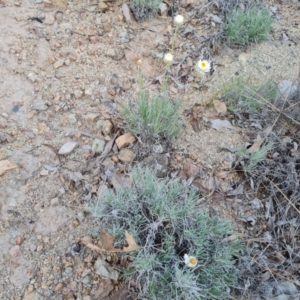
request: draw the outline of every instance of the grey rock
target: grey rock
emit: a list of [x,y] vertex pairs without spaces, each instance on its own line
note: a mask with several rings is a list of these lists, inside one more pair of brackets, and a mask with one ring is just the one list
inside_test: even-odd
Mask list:
[[161,15],[166,15],[168,10],[168,8],[167,3],[166,5],[163,1],[159,6],[159,10]]
[[291,81],[287,80],[283,80],[279,82],[278,85],[279,92],[276,98],[276,101],[281,100],[281,101],[288,100],[293,100],[296,96],[298,92],[298,90],[297,86],[292,83]]
[[62,155],[67,155],[71,153],[77,146],[78,145],[77,142],[71,142],[73,141],[69,142],[68,142],[61,147],[58,153]]
[[43,100],[42,97],[37,97],[33,102],[33,108],[38,111],[43,111],[47,109],[48,107]]
[[155,169],[157,177],[161,177],[159,178],[165,177],[169,169],[168,167],[169,161],[167,154],[153,153],[152,154],[145,158],[144,161],[147,165],[149,165]]
[[59,200],[56,196],[55,198],[51,199],[50,204],[51,202],[51,206],[58,206],[59,204]]
[[78,121],[77,120],[75,114],[70,114],[68,117],[68,119],[69,123],[74,124]]
[[127,31],[123,31],[119,33],[119,38],[126,38],[128,35]]
[[75,90],[74,93],[75,98],[78,99],[82,97],[83,93],[81,90]]
[[81,222],[83,222],[85,218],[85,216],[84,212],[79,212],[77,215],[77,219]]
[[85,89],[85,93],[84,91],[85,95],[87,95],[89,96],[93,95],[93,91],[90,89]]
[[[43,296],[35,290],[26,290],[22,298],[24,300],[41,300],[45,299],[44,296]],[[1,296],[0,294],[0,299],[4,299]]]
[[300,89],[290,81],[286,80],[282,81],[278,83],[278,88],[279,90],[276,98],[274,103],[277,108],[281,110],[282,109],[283,109],[285,114],[297,121],[299,122],[300,120],[300,109],[299,105],[300,95]]
[[92,152],[95,153],[99,153],[103,152],[105,144],[105,141],[100,139],[96,139],[93,141],[92,148]]
[[99,119],[96,124],[96,128],[101,130],[104,122],[104,119]]
[[31,243],[30,247],[29,247],[31,252],[32,252],[36,251],[36,247],[37,249],[36,245],[32,244]]
[[34,83],[37,79],[38,77],[38,75],[33,72],[29,72],[27,76],[30,81]]
[[8,206],[15,207],[17,204],[16,199],[14,198],[9,198],[7,202]]
[[107,56],[112,58],[116,57],[116,52],[114,48],[111,48],[110,50],[109,48],[106,54]]
[[47,297],[48,300],[49,298],[53,293],[53,290],[51,289],[47,289],[43,291],[43,296]]
[[82,281],[83,284],[86,285],[90,283],[91,281],[91,277],[92,276],[88,275],[84,277]]
[[119,272],[115,270],[104,260],[100,258],[99,257],[95,263],[95,273],[105,278],[111,279],[117,281],[119,277]]
[[82,273],[82,276],[83,278],[90,274],[91,272],[91,270],[87,268],[86,267]]

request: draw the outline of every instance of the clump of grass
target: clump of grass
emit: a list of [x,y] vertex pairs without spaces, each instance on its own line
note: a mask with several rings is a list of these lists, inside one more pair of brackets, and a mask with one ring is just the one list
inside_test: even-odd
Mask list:
[[141,20],[157,14],[159,7],[162,2],[162,0],[132,0],[130,5],[131,9],[134,14],[136,19],[139,20]]
[[169,140],[179,135],[182,126],[179,123],[179,118],[178,109],[180,104],[179,101],[173,101],[168,97],[163,95],[163,94],[151,96],[142,88],[138,94],[136,99],[124,105],[121,112],[127,124],[126,124],[125,128],[130,132],[137,135],[140,135],[141,140],[146,143],[151,143],[160,139],[164,139]]
[[[124,270],[123,275],[130,282],[134,281],[139,288],[141,298],[154,299],[173,299],[177,300],[208,299],[228,299],[230,287],[235,285],[237,276],[235,266],[235,260],[243,247],[239,239],[229,238],[232,233],[232,228],[229,222],[214,216],[210,217],[194,205],[199,198],[196,191],[187,186],[180,184],[178,180],[167,180],[159,179],[155,176],[155,172],[150,169],[138,166],[133,169],[131,185],[122,186],[114,191],[109,191],[100,205],[92,206],[91,211],[100,223],[102,228],[116,237],[115,246],[126,244],[124,233],[125,229],[132,234],[135,240],[143,248],[133,253],[133,262],[129,269]],[[197,259],[197,265],[192,268],[185,264],[184,258],[185,254],[193,256]]]
[[254,5],[244,10],[237,8],[230,13],[226,15],[225,32],[226,38],[229,43],[233,44],[244,45],[250,43],[257,43],[267,38],[272,28],[273,20],[268,9],[259,7]]
[[261,108],[268,103],[273,103],[277,95],[278,91],[277,85],[272,81],[268,81],[262,84],[256,85],[248,83],[246,79],[238,78],[233,80],[222,89],[224,98],[228,101],[228,109],[236,113],[241,111],[249,113],[253,112]]
[[266,157],[269,151],[270,151],[274,148],[274,144],[270,141],[264,145],[259,149],[253,153],[249,153],[246,148],[242,148],[237,151],[237,153],[236,153],[241,160],[244,171],[248,173],[252,173],[259,162],[263,161]]

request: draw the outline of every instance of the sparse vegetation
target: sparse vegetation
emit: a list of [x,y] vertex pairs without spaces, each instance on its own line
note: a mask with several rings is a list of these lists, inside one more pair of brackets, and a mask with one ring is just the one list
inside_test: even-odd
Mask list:
[[268,9],[259,7],[254,5],[244,10],[237,8],[230,13],[226,14],[225,35],[228,42],[232,44],[244,45],[250,43],[257,43],[267,38],[272,28],[273,20]]
[[246,148],[241,148],[237,153],[238,157],[240,158],[245,172],[249,173],[253,172],[257,164],[263,160],[266,159],[268,152],[272,150],[273,146],[274,146],[272,142],[268,142],[259,149],[253,153],[249,153]]
[[278,92],[277,86],[273,81],[268,81],[262,84],[257,85],[251,84],[245,79],[237,78],[226,85],[223,89],[223,95],[228,103],[228,109],[234,112],[241,112],[239,111],[248,112],[253,112],[268,103],[272,103],[275,99]]
[[[232,228],[229,222],[214,216],[210,217],[195,206],[198,196],[196,191],[187,186],[180,184],[178,180],[159,180],[151,169],[137,166],[133,170],[131,185],[123,186],[114,191],[109,191],[100,205],[95,205],[90,209],[103,228],[116,237],[116,246],[123,246],[125,241],[124,234],[125,230],[131,233],[139,245],[144,247],[137,252],[129,269],[124,270],[124,276],[134,280],[139,288],[141,296],[151,299],[221,299],[228,298],[228,292],[230,287],[234,286],[237,276],[234,265],[235,260],[242,248],[241,242],[232,235]],[[193,255],[198,261],[196,267],[192,268],[185,264],[184,254]]]
[[137,20],[139,20],[147,18],[156,14],[162,1],[163,0],[132,0],[131,3],[131,8]]
[[126,129],[130,132],[137,135],[141,135],[141,139],[146,143],[152,142],[155,140],[164,139],[168,140],[179,135],[181,128],[178,111],[179,101],[174,101],[162,94],[160,95],[151,96],[142,88],[138,94],[136,99],[124,105],[122,109],[122,114],[126,121]]

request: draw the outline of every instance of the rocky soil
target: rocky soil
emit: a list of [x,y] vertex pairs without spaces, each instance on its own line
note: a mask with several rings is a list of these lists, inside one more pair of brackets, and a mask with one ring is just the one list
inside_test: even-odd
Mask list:
[[[0,225],[0,299],[7,300],[75,299],[79,300],[106,299],[126,299],[128,292],[118,281],[121,258],[108,255],[101,256],[81,244],[82,237],[97,233],[95,224],[86,209],[86,204],[92,196],[103,193],[107,181],[111,187],[120,184],[120,174],[128,169],[136,159],[135,137],[126,136],[125,146],[112,147],[112,141],[123,133],[123,122],[118,113],[121,104],[134,96],[138,90],[136,59],[142,59],[141,71],[148,89],[154,92],[160,89],[157,77],[163,73],[162,55],[166,52],[172,31],[171,18],[165,15],[137,24],[121,2],[57,1],[0,0]],[[171,96],[183,99],[181,109],[184,132],[164,157],[162,164],[186,180],[200,173],[204,183],[212,175],[228,169],[235,158],[231,153],[219,150],[223,147],[234,148],[248,142],[253,142],[248,129],[233,125],[217,127],[211,121],[223,118],[212,104],[202,109],[202,104],[212,103],[218,96],[217,92],[232,78],[241,76],[255,82],[268,78],[294,81],[298,77],[300,57],[299,2],[269,2],[277,22],[269,40],[246,48],[230,48],[226,46],[214,51],[215,72],[212,76],[197,82],[193,76],[193,67],[198,58],[199,42],[192,33],[203,35],[214,27],[205,10],[201,17],[196,17],[190,3],[197,7],[203,3],[199,1],[188,1],[180,11],[187,21],[180,31],[175,50],[174,80],[170,81],[168,89]],[[214,207],[216,213],[232,216],[229,203],[217,203]],[[191,120],[192,109],[198,107],[199,124],[195,127]],[[218,178],[224,187],[235,177]],[[107,170],[116,170],[112,176]]]

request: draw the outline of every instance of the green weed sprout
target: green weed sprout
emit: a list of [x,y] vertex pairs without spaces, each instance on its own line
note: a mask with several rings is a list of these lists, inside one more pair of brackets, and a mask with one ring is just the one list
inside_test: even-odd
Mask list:
[[132,234],[135,240],[143,249],[131,253],[133,257],[132,265],[123,271],[123,277],[130,282],[134,281],[139,289],[141,298],[154,299],[192,300],[223,299],[229,298],[228,290],[235,285],[237,278],[237,272],[235,268],[235,261],[243,247],[239,239],[232,237],[233,230],[229,222],[214,216],[209,216],[196,207],[196,201],[200,198],[196,191],[174,179],[170,180],[156,178],[154,171],[148,168],[137,166],[133,169],[132,178],[132,184],[120,187],[113,191],[108,191],[101,204],[101,210],[97,209],[97,204],[91,209],[103,229],[116,236],[115,244],[120,245],[127,243],[124,235],[125,229]]
[[238,150],[236,154],[242,159],[244,163],[243,164],[245,172],[250,173],[252,173],[255,169],[258,163],[265,159],[268,153],[268,152],[272,150],[274,146],[273,142],[269,142],[264,145],[258,150],[253,153],[249,153],[246,148],[242,148]]
[[225,35],[228,42],[232,44],[244,45],[250,43],[257,43],[267,38],[272,28],[273,20],[268,9],[264,8],[260,8],[256,6],[253,6],[245,10],[242,10],[238,8],[231,13],[226,16],[225,31]]

